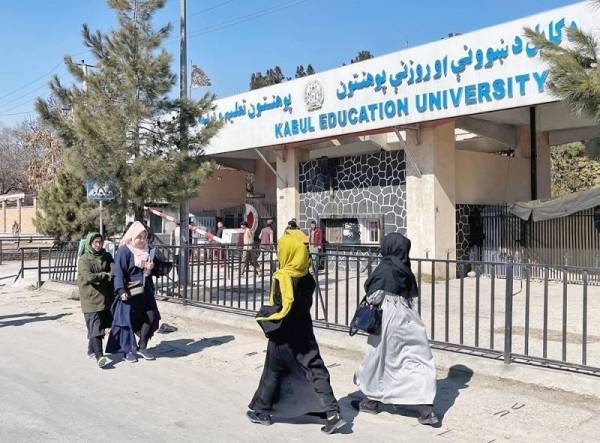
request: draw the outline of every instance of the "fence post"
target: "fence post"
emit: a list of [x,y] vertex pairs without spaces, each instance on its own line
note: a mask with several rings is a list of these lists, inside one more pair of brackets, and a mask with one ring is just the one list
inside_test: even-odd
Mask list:
[[512,325],[513,303],[513,282],[514,264],[511,257],[506,264],[506,279],[505,302],[505,332],[504,355],[504,364],[509,365],[512,359]]
[[38,247],[38,255],[37,260],[38,276],[37,287],[40,288],[42,283],[42,256],[41,249],[42,248]]

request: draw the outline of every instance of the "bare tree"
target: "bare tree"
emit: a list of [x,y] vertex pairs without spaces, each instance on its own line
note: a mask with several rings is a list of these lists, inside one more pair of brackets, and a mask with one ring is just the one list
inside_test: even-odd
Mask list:
[[26,178],[25,173],[27,162],[26,152],[23,140],[20,135],[19,129],[2,127],[0,130],[0,194],[4,194],[27,191]]

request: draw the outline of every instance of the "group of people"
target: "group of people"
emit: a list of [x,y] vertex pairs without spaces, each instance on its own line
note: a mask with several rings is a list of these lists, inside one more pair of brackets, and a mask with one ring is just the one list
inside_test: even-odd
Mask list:
[[[277,247],[279,269],[273,275],[269,303],[261,308],[256,318],[268,339],[264,368],[257,390],[249,405],[247,416],[251,422],[270,426],[274,417],[295,417],[308,414],[322,416],[327,422],[321,429],[326,433],[333,433],[345,425],[331,386],[329,373],[321,357],[314,334],[310,310],[316,285],[314,277],[309,273],[309,253],[305,245],[304,233],[292,226],[279,241]],[[416,410],[420,424],[436,426],[440,421],[432,408],[436,392],[436,371],[424,324],[412,301],[418,294],[417,282],[411,270],[409,257],[410,241],[398,232],[385,236],[381,250],[382,260],[365,283],[366,298],[370,304],[380,306],[382,311],[382,332],[368,337],[368,352],[355,374],[354,381],[364,395],[364,400],[350,402],[360,412],[377,414],[384,403]]]
[[99,232],[89,233],[82,244],[78,264],[78,282],[81,306],[87,327],[88,349],[88,356],[95,359],[100,368],[105,368],[110,362],[103,350],[103,341],[106,329],[110,330],[105,352],[113,355],[122,354],[127,362],[137,362],[139,356],[147,360],[154,360],[155,356],[148,348],[148,343],[159,325],[160,315],[154,295],[155,291],[152,275],[156,275],[157,258],[153,257],[148,243],[148,232],[141,222],[135,221],[126,231],[122,238],[114,259],[104,248],[104,238]]
[[[315,415],[325,420],[322,432],[333,433],[346,425],[330,382],[330,375],[321,356],[314,333],[310,311],[316,286],[315,279],[309,271],[309,250],[306,245],[306,235],[292,224],[277,242],[278,270],[273,273],[268,305],[262,306],[255,317],[268,340],[264,366],[257,390],[250,402],[247,416],[252,423],[270,425],[273,419]],[[354,375],[354,382],[364,394],[364,399],[351,402],[352,407],[364,413],[377,414],[385,404],[407,407],[417,412],[419,423],[435,426],[440,422],[433,409],[436,386],[436,371],[424,324],[413,303],[418,294],[417,282],[410,266],[410,241],[399,233],[389,233],[383,240],[380,263],[365,283],[366,301],[382,308],[381,331],[368,337],[368,351]],[[81,304],[88,332],[88,355],[95,358],[99,367],[104,368],[109,362],[102,349],[105,328],[110,330],[105,352],[112,354],[123,354],[126,361],[135,362],[138,356],[148,360],[156,358],[147,348],[149,340],[157,329],[160,316],[154,296],[154,286],[151,276],[158,263],[148,245],[148,234],[142,222],[133,222],[123,237],[114,260],[103,248],[103,237],[97,232],[90,233],[84,241],[79,261],[79,282]]]

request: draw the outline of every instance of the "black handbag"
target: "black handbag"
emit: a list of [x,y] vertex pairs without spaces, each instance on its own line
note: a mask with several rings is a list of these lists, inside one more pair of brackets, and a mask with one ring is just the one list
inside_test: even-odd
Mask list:
[[128,282],[127,287],[127,293],[128,297],[132,297],[136,296],[141,295],[144,293],[145,282],[145,278],[141,280],[136,280]]
[[381,331],[382,317],[382,310],[380,305],[373,305],[368,302],[365,295],[358,306],[350,325],[349,335],[353,336],[360,330],[375,335],[380,335]]

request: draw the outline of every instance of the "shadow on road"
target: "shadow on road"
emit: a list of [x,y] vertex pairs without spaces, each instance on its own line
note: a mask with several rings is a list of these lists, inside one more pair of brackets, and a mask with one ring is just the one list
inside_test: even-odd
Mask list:
[[[0,317],[0,327],[15,326],[21,326],[30,323],[45,321],[50,321],[57,320],[65,316],[72,315],[71,313],[55,314],[57,315],[46,316],[45,313],[26,313],[22,314],[16,314],[4,316]],[[4,318],[13,318],[13,320],[3,321]],[[20,317],[30,317],[28,318],[18,318]]]
[[210,347],[222,345],[234,340],[234,336],[230,335],[223,336],[208,338],[203,338],[200,340],[184,339],[164,340],[153,349],[158,358],[174,358],[183,357],[200,352],[205,349]]
[[22,313],[16,314],[0,315],[0,320],[4,320],[9,318],[28,317],[37,317],[47,314],[43,312],[36,312],[34,313]]
[[469,387],[469,382],[473,376],[473,372],[469,367],[462,365],[455,365],[450,367],[446,378],[437,381],[437,393],[435,398],[434,407],[437,414],[442,418],[444,417],[448,410],[452,408],[460,394],[460,391]]
[[[448,369],[447,377],[437,381],[437,390],[434,402],[434,410],[442,421],[444,416],[454,405],[460,394],[460,391],[469,387],[468,383],[473,375],[473,371],[469,368],[463,365],[455,365]],[[365,396],[359,391],[355,391],[340,399],[339,402],[344,418],[349,424],[350,430],[354,420],[359,412],[355,408],[350,405],[353,400],[361,400]],[[387,412],[391,414],[396,414],[404,416],[417,418],[419,415],[415,407],[408,405],[398,405],[384,404],[379,407],[380,412]],[[440,422],[436,427],[442,426]]]

